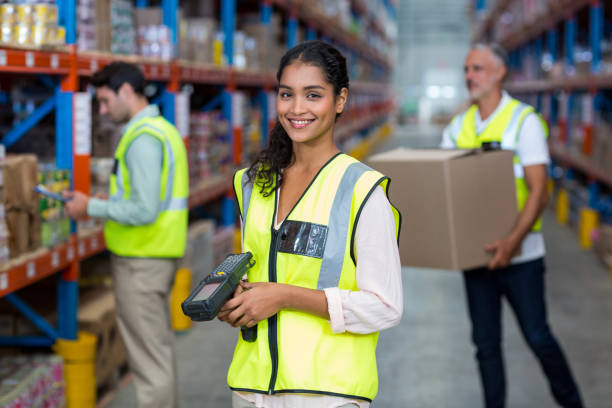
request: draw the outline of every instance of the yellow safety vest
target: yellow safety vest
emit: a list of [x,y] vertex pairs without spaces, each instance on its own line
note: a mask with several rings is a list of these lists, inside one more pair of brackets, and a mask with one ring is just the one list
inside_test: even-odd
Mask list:
[[115,254],[130,257],[176,258],[183,256],[185,251],[188,215],[188,174],[186,150],[183,141],[175,127],[161,116],[152,118],[148,117],[138,121],[131,126],[122,137],[115,153],[115,165],[110,180],[110,200],[129,200],[131,192],[130,175],[125,159],[128,148],[137,137],[144,133],[154,136],[162,143],[164,150],[160,188],[160,211],[157,218],[152,224],[137,226],[125,225],[108,220],[105,225],[105,239],[109,250]]
[[[267,198],[262,195],[258,186],[246,182],[246,169],[237,172],[234,178],[234,186],[243,222],[243,234],[244,250],[253,253],[256,264],[248,273],[249,282],[278,282],[313,289],[336,287],[357,292],[355,255],[353,249],[355,231],[361,210],[370,194],[380,185],[387,193],[390,180],[351,157],[340,153],[332,158],[321,170],[277,231],[273,228],[276,215],[277,190]],[[281,310],[275,315],[257,324],[257,341],[250,343],[239,339],[228,374],[228,385],[234,390],[268,394],[289,393],[325,394],[372,401],[377,393],[378,383],[375,353],[378,334],[332,333],[328,320],[301,311]],[[399,240],[400,213],[392,206],[396,222],[396,232]]]
[[[508,104],[494,117],[482,133],[476,134],[475,115],[478,109],[477,105],[472,105],[468,110],[454,118],[449,127],[450,136],[457,148],[464,149],[472,149],[481,147],[482,143],[489,142],[501,142],[501,149],[514,151],[514,170],[516,185],[518,208],[522,210],[528,198],[529,190],[524,177],[524,170],[517,153],[517,144],[521,128],[525,118],[532,113],[537,114],[534,108],[512,98]],[[533,226],[532,231],[541,231],[541,217]],[[548,128],[545,121],[538,115],[543,125],[548,138]]]

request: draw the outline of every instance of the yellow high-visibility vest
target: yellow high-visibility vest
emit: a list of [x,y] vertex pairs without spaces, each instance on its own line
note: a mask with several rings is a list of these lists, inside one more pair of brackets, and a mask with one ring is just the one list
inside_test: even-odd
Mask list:
[[[532,113],[537,114],[534,108],[511,97],[510,102],[494,117],[482,133],[476,134],[475,116],[478,109],[477,105],[473,105],[465,112],[455,117],[449,126],[450,136],[457,148],[473,149],[481,147],[482,143],[489,142],[500,142],[502,149],[514,151],[514,170],[516,185],[517,199],[519,211],[523,209],[529,194],[529,190],[524,177],[524,170],[517,153],[517,147],[518,139],[522,125],[527,115]],[[541,217],[532,228],[533,232],[541,231]],[[544,127],[548,138],[548,128],[545,121],[538,115]]]
[[188,217],[188,201],[189,187],[186,148],[183,141],[175,127],[161,116],[144,118],[131,125],[121,139],[115,153],[116,162],[110,180],[110,200],[129,200],[131,192],[130,175],[125,159],[128,148],[137,137],[144,133],[154,136],[162,143],[164,151],[160,187],[160,197],[161,207],[157,219],[150,225],[130,226],[108,220],[105,225],[105,238],[109,251],[120,256],[133,257],[174,258],[183,256],[185,252]]
[[[247,182],[246,169],[237,172],[234,178],[234,186],[243,222],[244,251],[252,251],[256,264],[248,273],[249,282],[277,282],[318,290],[333,287],[357,291],[355,255],[353,251],[355,231],[362,208],[370,194],[380,185],[387,194],[389,179],[347,155],[340,153],[332,158],[321,170],[277,231],[273,228],[276,216],[277,191],[265,198],[258,186]],[[269,394],[288,393],[307,393],[332,395],[371,401],[377,395],[378,381],[375,353],[379,332],[367,334],[332,333],[328,320],[301,311],[281,310],[275,315],[257,324],[257,341],[250,343],[239,339],[228,374],[228,384],[232,390]],[[392,206],[396,224],[396,233],[399,239],[400,213]]]

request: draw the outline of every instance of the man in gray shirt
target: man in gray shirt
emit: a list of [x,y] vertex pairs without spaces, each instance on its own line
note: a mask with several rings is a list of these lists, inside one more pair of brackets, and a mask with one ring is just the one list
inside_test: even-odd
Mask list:
[[106,219],[105,232],[106,245],[112,254],[112,271],[118,323],[127,350],[129,367],[133,374],[140,408],[169,408],[177,406],[177,380],[175,359],[174,336],[170,324],[168,303],[178,259],[184,255],[187,225],[188,172],[185,146],[176,128],[161,116],[157,107],[149,104],[144,94],[145,80],[137,66],[117,61],[93,75],[92,82],[96,89],[101,115],[107,114],[115,123],[125,123],[123,134],[115,153],[115,162],[110,181],[110,198],[92,198],[80,192],[65,193],[71,199],[66,205],[67,214],[76,219],[87,216]]

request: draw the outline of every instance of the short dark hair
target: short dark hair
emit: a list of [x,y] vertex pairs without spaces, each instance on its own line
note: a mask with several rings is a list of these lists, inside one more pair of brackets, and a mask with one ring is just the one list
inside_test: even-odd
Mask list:
[[146,83],[143,73],[141,71],[136,65],[119,61],[115,61],[94,73],[91,80],[91,84],[97,88],[106,86],[116,93],[123,84],[127,83],[131,85],[135,93],[144,96],[144,91]]

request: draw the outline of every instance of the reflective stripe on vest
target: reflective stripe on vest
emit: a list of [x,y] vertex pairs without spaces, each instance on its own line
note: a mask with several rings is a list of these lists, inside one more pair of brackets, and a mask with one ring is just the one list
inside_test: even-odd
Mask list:
[[111,175],[109,194],[112,200],[130,200],[131,190],[129,171],[125,159],[132,142],[143,133],[159,139],[163,146],[162,173],[160,179],[160,203],[158,217],[152,224],[136,226],[123,225],[112,221],[106,221],[105,236],[109,250],[117,255],[137,257],[183,257],[186,241],[188,209],[188,176],[186,151],[182,140],[175,127],[161,117],[144,118],[133,125],[126,131],[117,147],[115,155],[115,174]]
[[[537,114],[533,107],[522,103],[512,97],[508,104],[497,114],[480,134],[476,134],[476,122],[475,117],[477,110],[477,105],[473,105],[465,112],[456,117],[449,127],[450,137],[458,148],[478,148],[485,142],[500,141],[502,149],[514,151],[513,166],[516,183],[517,200],[519,211],[523,208],[528,197],[529,191],[524,176],[524,170],[517,153],[517,146],[521,128],[527,115],[532,113]],[[531,230],[536,232],[541,230],[541,219],[538,219]],[[542,120],[546,134],[548,138],[548,130],[546,125]]]
[[[277,231],[270,233],[274,225],[277,191],[265,198],[258,187],[246,182],[245,169],[236,173],[234,180],[237,201],[243,220],[243,238],[245,250],[253,252],[256,264],[249,272],[249,281],[274,281],[314,289],[337,288],[357,291],[356,268],[351,249],[360,211],[373,190],[380,185],[386,193],[390,180],[345,154],[338,154],[324,166]],[[275,394],[296,392],[335,395],[371,401],[376,395],[378,383],[375,356],[378,333],[362,334],[345,333],[333,334],[327,320],[307,313],[291,310],[282,310],[274,316],[257,324],[257,342],[249,343],[239,339],[228,375],[228,383],[232,389]],[[398,232],[400,224],[400,213],[392,206]]]

